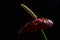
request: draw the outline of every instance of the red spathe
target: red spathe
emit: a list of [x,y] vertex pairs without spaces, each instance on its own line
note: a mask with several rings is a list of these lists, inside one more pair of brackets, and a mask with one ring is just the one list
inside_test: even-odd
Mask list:
[[29,22],[30,23],[26,23],[28,24],[24,26],[26,27],[23,27],[22,31],[25,32],[32,32],[37,31],[43,29],[44,30],[52,27],[53,23],[50,19],[45,18],[41,17],[43,18],[38,18],[34,20]]

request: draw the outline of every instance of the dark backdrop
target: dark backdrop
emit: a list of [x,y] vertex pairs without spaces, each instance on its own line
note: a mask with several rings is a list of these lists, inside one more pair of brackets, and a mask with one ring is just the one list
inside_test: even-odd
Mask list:
[[60,14],[59,16],[60,10],[59,12],[60,9],[59,0],[16,0],[16,39],[19,40],[17,39],[24,40],[43,40],[43,37],[40,31],[35,32],[31,33],[24,33],[20,35],[23,35],[19,38],[17,38],[17,33],[23,26],[24,25],[31,20],[33,20],[33,18],[19,5],[22,4],[22,3],[26,5],[39,17],[46,17],[52,20],[54,23],[53,27],[47,30],[44,30],[44,32],[45,32],[48,39],[49,40],[59,40],[60,39],[59,36],[59,31],[60,33],[59,29],[60,31],[59,27],[60,27],[59,23],[60,19]]

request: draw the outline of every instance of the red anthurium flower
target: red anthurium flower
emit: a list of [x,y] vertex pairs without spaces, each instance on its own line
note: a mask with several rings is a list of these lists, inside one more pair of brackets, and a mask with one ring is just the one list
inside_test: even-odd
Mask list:
[[[41,30],[42,34],[43,35],[45,40],[47,40],[47,38],[43,30],[48,29],[52,27],[53,23],[50,19],[44,18],[45,17],[37,18],[37,17],[32,10],[29,9],[26,5],[22,4],[20,5],[31,15],[34,20],[33,20],[29,22],[25,25],[24,24],[24,28],[23,26],[20,31],[17,33],[19,34],[23,32],[34,32],[40,30]],[[19,36],[19,35],[18,34],[18,36]]]
[[44,30],[52,27],[53,23],[50,19],[45,18],[41,17],[43,18],[38,18],[32,21],[31,21],[24,26],[22,30],[24,32],[32,32],[37,31],[43,29]]

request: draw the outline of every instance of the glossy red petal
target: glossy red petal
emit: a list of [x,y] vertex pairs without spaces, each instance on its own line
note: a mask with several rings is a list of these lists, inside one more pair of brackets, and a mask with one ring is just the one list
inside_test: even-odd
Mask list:
[[21,31],[26,32],[32,32],[37,31],[43,29],[44,30],[52,27],[53,23],[50,19],[45,18],[41,17],[43,18],[38,18],[30,22],[24,27],[23,26],[23,30]]

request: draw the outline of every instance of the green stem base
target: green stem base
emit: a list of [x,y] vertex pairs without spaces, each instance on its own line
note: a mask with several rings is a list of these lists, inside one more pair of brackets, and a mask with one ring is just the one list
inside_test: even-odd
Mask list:
[[47,40],[47,38],[43,30],[41,30],[43,36],[45,40]]

